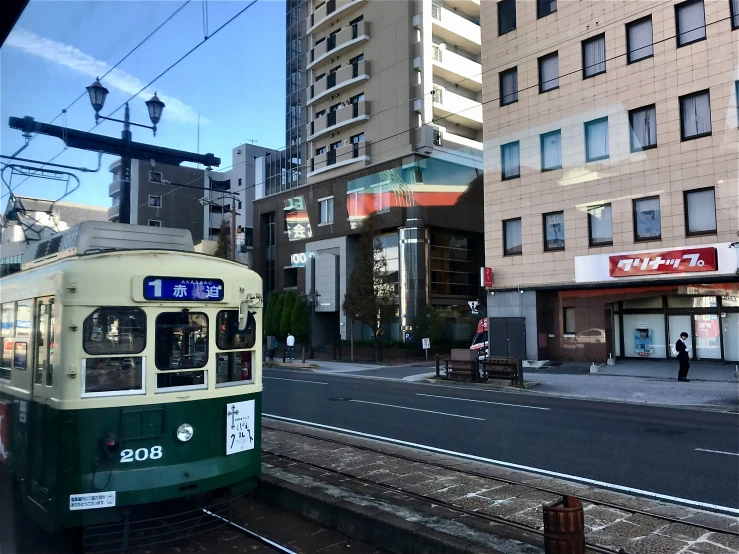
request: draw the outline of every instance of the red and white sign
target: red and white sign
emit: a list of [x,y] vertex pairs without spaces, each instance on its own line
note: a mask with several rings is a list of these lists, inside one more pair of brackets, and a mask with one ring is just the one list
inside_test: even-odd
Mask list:
[[493,284],[493,267],[482,267],[480,270],[481,287],[486,288],[492,288]]
[[611,277],[629,277],[660,274],[716,271],[718,267],[718,261],[715,248],[711,247],[691,248],[633,254],[626,254],[609,256],[609,273]]
[[11,414],[10,405],[0,401],[0,463],[6,463],[9,456],[10,442],[10,418]]

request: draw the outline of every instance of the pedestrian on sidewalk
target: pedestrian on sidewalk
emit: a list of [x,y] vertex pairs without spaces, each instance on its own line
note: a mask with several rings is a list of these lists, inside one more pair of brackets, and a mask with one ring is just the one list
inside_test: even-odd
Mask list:
[[682,332],[676,343],[675,348],[677,352],[677,359],[679,362],[678,382],[689,382],[687,376],[690,366],[688,348],[684,341],[688,339],[688,333]]
[[378,361],[383,362],[382,340],[384,335],[384,330],[380,327],[378,327],[375,334],[375,339],[378,355]]
[[294,353],[295,337],[289,331],[286,339],[287,351],[287,357],[290,361],[294,361]]

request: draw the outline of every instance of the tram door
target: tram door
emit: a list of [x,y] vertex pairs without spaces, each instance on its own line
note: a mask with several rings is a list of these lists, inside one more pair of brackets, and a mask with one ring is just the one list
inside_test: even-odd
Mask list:
[[43,298],[36,301],[34,323],[32,328],[33,350],[32,361],[29,365],[33,372],[32,383],[32,395],[33,399],[30,410],[30,477],[31,485],[30,496],[39,502],[43,506],[51,495],[55,485],[56,471],[56,458],[61,421],[55,421],[54,412],[48,405],[54,380],[55,322],[56,324],[54,298]]

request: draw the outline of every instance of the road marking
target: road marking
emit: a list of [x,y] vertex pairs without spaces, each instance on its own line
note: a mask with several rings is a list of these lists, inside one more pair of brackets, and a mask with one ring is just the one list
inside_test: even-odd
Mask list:
[[408,410],[422,412],[431,413],[435,414],[474,420],[485,421],[485,419],[481,418],[461,415],[429,410],[386,404],[352,399],[350,402],[353,402],[367,404],[381,406],[395,408]]
[[526,405],[522,405],[481,400],[471,399],[456,397],[451,397],[439,395],[426,394],[422,393],[416,393],[417,396],[431,397],[438,398],[470,402],[479,403],[491,404],[505,406],[515,407],[548,411],[551,410],[550,408],[530,406]]
[[318,385],[327,385],[330,383],[324,382],[311,381],[307,380],[293,379],[274,377],[263,376],[262,378],[265,379],[281,380],[286,381],[306,383]]
[[630,487],[557,472],[493,459],[454,451],[377,435],[296,419],[271,414],[263,413],[263,417],[330,430],[338,432],[410,447],[482,462],[569,480],[616,490],[698,507],[739,515],[739,509],[677,497]]
[[739,453],[728,452],[722,451],[712,450],[710,449],[696,448],[695,451],[706,452],[711,453],[728,455],[735,456],[739,456]]

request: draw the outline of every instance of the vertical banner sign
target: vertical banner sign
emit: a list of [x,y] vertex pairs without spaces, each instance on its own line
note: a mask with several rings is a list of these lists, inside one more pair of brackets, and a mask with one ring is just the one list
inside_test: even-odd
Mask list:
[[10,405],[4,402],[0,402],[0,463],[7,463],[10,452],[10,416],[11,414]]
[[254,449],[255,443],[255,418],[255,400],[230,403],[226,404],[226,454],[229,455],[245,451]]
[[303,240],[312,238],[312,231],[303,195],[286,199],[284,208],[286,225],[288,234],[288,239],[291,241]]
[[482,267],[480,270],[481,287],[486,288],[492,288],[493,284],[493,267]]

